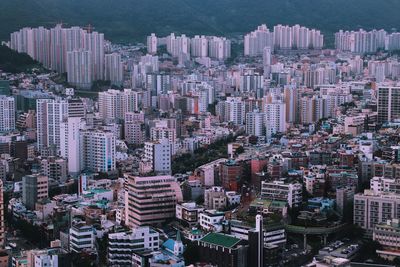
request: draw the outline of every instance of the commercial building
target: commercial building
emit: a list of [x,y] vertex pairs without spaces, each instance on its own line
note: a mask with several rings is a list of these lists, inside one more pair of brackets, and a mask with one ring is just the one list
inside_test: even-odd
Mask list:
[[224,188],[216,186],[212,186],[211,188],[205,189],[204,194],[204,204],[206,208],[218,210],[223,209],[227,206],[227,199],[225,195],[225,191]]
[[175,217],[176,205],[179,202],[183,201],[181,189],[175,178],[171,176],[161,176],[139,177],[126,174],[125,177],[126,181],[125,196],[125,224],[132,227],[136,226],[161,224],[167,220]]

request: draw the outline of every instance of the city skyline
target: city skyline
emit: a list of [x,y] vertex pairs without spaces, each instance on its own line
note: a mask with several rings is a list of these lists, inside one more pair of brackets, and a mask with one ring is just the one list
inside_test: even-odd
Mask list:
[[[7,29],[9,36],[0,47],[0,267],[148,266],[153,267],[215,266],[224,267],[338,266],[399,266],[400,261],[400,32],[396,32],[396,18],[389,18],[383,23],[376,23],[374,15],[380,16],[386,2],[369,15],[360,13],[375,5],[368,0],[362,4],[355,0],[338,10],[339,0],[318,3],[289,1],[262,3],[242,3],[238,10],[236,0],[222,0],[218,3],[168,0],[151,7],[151,15],[146,16],[150,2],[136,5],[143,8],[141,16],[131,9],[136,0],[121,0],[112,4],[99,0],[90,9],[86,9],[88,0],[64,2],[66,16],[74,6],[81,19],[57,24],[64,16],[59,13],[51,23],[43,22],[41,13],[33,23],[29,16],[16,18],[22,26],[15,30],[14,21]],[[40,5],[48,16],[57,10],[59,0],[43,0]],[[17,13],[23,8],[35,12],[32,0],[24,6],[5,4]],[[135,31],[140,40],[120,41],[115,36],[128,35]],[[128,29],[126,21],[142,29]],[[101,16],[104,7],[108,8],[110,16]],[[175,19],[169,15],[187,10]],[[335,24],[337,17],[344,21]],[[211,15],[222,8],[219,15]]]

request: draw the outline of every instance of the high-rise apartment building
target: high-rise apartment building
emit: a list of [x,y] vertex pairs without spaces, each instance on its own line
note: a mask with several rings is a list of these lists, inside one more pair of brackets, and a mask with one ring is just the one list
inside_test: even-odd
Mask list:
[[105,55],[105,80],[109,80],[110,81],[112,85],[116,85],[118,86],[122,85],[123,81],[123,64],[121,60],[121,55],[117,53],[111,53],[113,54],[109,54]]
[[80,172],[82,168],[80,155],[81,151],[80,136],[80,130],[84,130],[86,127],[86,122],[83,118],[78,116],[74,117],[73,116],[69,116],[66,121],[60,124],[61,140],[61,147],[60,152],[61,156],[67,158],[68,166],[68,173],[72,175],[76,175]]
[[376,52],[379,48],[385,48],[385,43],[387,32],[383,30],[378,30],[366,31],[361,29],[358,31],[343,31],[341,30],[335,34],[335,45],[337,50],[347,52],[357,53],[359,54]]
[[162,139],[158,141],[149,142],[145,142],[145,148],[144,146],[145,152],[144,159],[151,164],[153,171],[158,174],[170,174],[171,172],[172,145],[168,139]]
[[74,50],[67,53],[67,80],[69,84],[79,87],[79,88],[90,89],[94,80],[92,70],[93,72],[92,52],[88,50]]
[[191,56],[194,57],[207,57],[208,55],[208,41],[206,37],[204,36],[199,36],[197,35],[193,38],[192,38],[190,42],[191,46]]
[[209,57],[218,60],[225,60],[231,57],[231,41],[223,37],[216,37],[214,36],[209,39]]
[[246,133],[251,136],[251,135],[259,137],[267,135],[266,134],[266,114],[257,110],[255,110],[255,111],[247,113],[246,116]]
[[299,120],[298,99],[299,98],[298,94],[298,90],[296,86],[294,84],[293,86],[289,85],[284,88],[284,96],[283,96],[285,104],[286,110],[286,122],[289,123],[294,123],[298,121]]
[[267,125],[266,124],[267,137],[269,138],[274,134],[279,132],[282,133],[286,132],[286,105],[281,99],[277,98],[273,98],[273,99],[270,103],[266,103],[265,108],[266,117]]
[[388,86],[380,86],[377,93],[378,109],[378,123],[392,122],[396,120],[400,119],[400,87]]
[[[150,129],[150,140],[153,141],[159,141],[163,139],[167,139],[171,145],[172,144],[175,145],[176,141],[176,129],[171,127],[163,126],[155,126]],[[173,151],[175,150],[173,147]]]
[[92,71],[91,72],[93,81],[94,80],[103,80],[104,78],[104,59],[105,55],[104,50],[104,35],[103,33],[99,33],[94,31],[95,32],[86,32],[85,37],[85,48],[86,50],[91,52],[92,59],[91,62],[91,67]]
[[147,50],[149,54],[156,54],[157,52],[157,45],[158,47],[157,37],[153,32],[151,35],[147,37]]
[[68,103],[66,100],[58,99],[38,99],[36,104],[37,120],[37,143],[39,151],[42,149],[54,146],[56,149],[60,149],[61,142],[60,133],[60,125],[63,121],[68,115]]
[[42,63],[44,67],[49,68],[51,67],[50,56],[50,31],[47,29],[43,27],[38,27],[40,28],[34,28],[33,30],[34,50],[34,54],[33,59],[34,59]]
[[298,25],[291,26],[278,24],[278,25],[274,26],[274,32],[273,30],[274,38],[274,43],[275,49],[280,50],[301,49],[299,50],[310,49],[321,49],[324,44],[324,37],[319,30],[311,29]]
[[15,128],[15,115],[16,111],[15,100],[13,97],[9,97],[2,95],[0,95],[0,132],[4,132],[13,131]]
[[243,125],[245,121],[246,117],[245,116],[245,104],[242,99],[241,97],[228,97],[226,101],[225,102],[225,111],[226,121],[231,122],[236,125]]
[[116,170],[116,139],[113,133],[108,131],[96,130],[80,130],[80,157],[81,169],[90,171],[95,172],[103,172],[107,173]]
[[65,182],[67,179],[68,170],[67,169],[67,162],[66,160],[62,158],[49,157],[41,160],[41,171],[43,175],[48,177],[50,179],[60,182]]
[[113,120],[124,120],[124,115],[128,112],[135,112],[139,110],[139,96],[138,92],[130,89],[124,89],[123,91],[112,89],[107,90],[109,91],[101,92],[99,94],[99,113],[101,118],[106,121]]
[[171,79],[170,75],[166,74],[165,74],[150,73],[146,75],[146,80],[145,84],[147,91],[148,91],[150,100],[149,103],[152,107],[156,107],[157,105],[157,96],[161,95],[162,94],[167,94],[170,89],[171,91]]
[[143,144],[145,140],[146,135],[145,137],[146,131],[144,121],[144,113],[127,112],[125,113],[124,126],[124,134],[125,140],[128,144],[132,144],[139,145]]
[[173,57],[177,57],[181,55],[182,54],[190,55],[190,38],[189,38],[185,35],[177,36],[173,33],[167,37],[167,50]]
[[244,36],[244,55],[247,56],[253,56],[260,55],[262,54],[265,47],[274,47],[274,39],[273,32],[270,32],[270,31],[264,23],[263,25],[259,26],[256,30]]
[[79,27],[63,28],[60,24],[51,29],[47,29],[43,27],[33,28],[24,28],[17,32],[11,33],[11,38],[10,47],[16,51],[26,53],[49,69],[57,71],[61,73],[67,72],[69,83],[76,86],[89,89],[93,80],[104,80],[104,34],[83,29]]

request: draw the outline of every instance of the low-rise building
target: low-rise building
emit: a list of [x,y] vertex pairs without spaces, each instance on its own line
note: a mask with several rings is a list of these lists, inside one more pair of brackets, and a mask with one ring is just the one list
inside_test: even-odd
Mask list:
[[222,231],[222,224],[221,224],[224,218],[224,214],[223,212],[219,212],[215,210],[204,210],[200,215],[200,226],[203,230],[208,232],[212,231],[214,232],[218,232]]
[[78,253],[84,250],[90,250],[94,249],[94,240],[95,242],[94,231],[93,226],[87,225],[85,223],[81,222],[76,222],[78,223],[73,223],[73,224],[69,231],[69,247],[71,252],[75,252]]
[[387,220],[386,223],[381,223],[376,225],[373,231],[373,240],[378,242],[382,245],[382,249],[377,250],[377,253],[382,257],[387,259],[392,260],[397,257],[400,257],[400,228],[399,219],[393,219],[391,220]]
[[210,188],[205,190],[204,195],[204,204],[206,208],[219,210],[225,208],[227,204],[227,200],[225,195],[225,191],[222,187],[214,186]]
[[246,266],[247,264],[248,245],[246,245],[246,241],[232,236],[218,233],[209,233],[200,240],[196,242],[196,247],[201,261],[211,264],[215,266],[228,266],[233,267]]
[[197,206],[195,202],[188,202],[190,203],[185,203],[177,204],[176,207],[176,218],[186,225],[191,226],[196,225],[199,221],[199,214],[205,209],[202,207]]
[[129,265],[133,265],[132,258],[133,252],[145,249],[149,250],[154,251],[159,249],[159,233],[153,229],[149,227],[138,227],[128,232],[124,232],[110,233],[108,236],[108,264],[114,266]]
[[271,200],[282,200],[286,201],[290,207],[297,206],[302,203],[302,185],[298,183],[286,183],[282,181],[275,181],[271,182],[262,182],[261,191],[261,198]]

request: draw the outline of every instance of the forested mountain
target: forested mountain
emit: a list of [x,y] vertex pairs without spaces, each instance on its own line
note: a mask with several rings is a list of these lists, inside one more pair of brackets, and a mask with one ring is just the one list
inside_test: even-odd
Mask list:
[[106,33],[106,38],[117,42],[144,41],[144,37],[152,32],[162,35],[174,32],[191,34],[222,34],[227,35],[247,32],[254,29],[258,25],[262,23],[272,26],[278,23],[287,24],[300,24],[321,29],[330,40],[333,32],[339,29],[355,29],[361,27],[366,29],[377,28],[384,28],[389,31],[393,28],[400,28],[400,0],[394,0],[0,0],[0,39],[4,40],[9,39],[9,33],[25,26],[37,26],[41,25],[49,27],[61,21],[70,25],[93,25],[97,30]]

